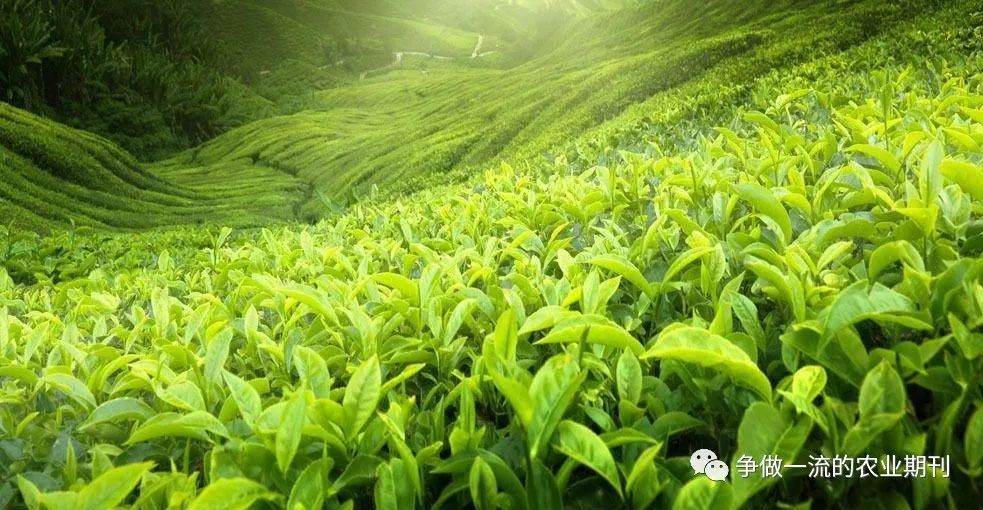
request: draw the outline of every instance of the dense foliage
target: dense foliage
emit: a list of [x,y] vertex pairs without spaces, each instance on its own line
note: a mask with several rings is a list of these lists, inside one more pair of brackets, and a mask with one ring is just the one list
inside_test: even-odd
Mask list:
[[232,126],[229,101],[231,89],[225,78],[209,65],[217,56],[205,37],[201,16],[204,3],[190,0],[145,1],[136,5],[131,1],[52,0],[11,0],[0,3],[0,93],[5,101],[40,112],[55,114],[61,119],[103,133],[145,156],[151,156],[195,142],[199,142]]
[[[569,506],[720,508],[792,505],[922,508],[972,508],[983,472],[983,334],[983,190],[980,186],[983,89],[979,57],[949,57],[919,68],[882,65],[878,73],[845,76],[818,61],[812,88],[787,88],[795,81],[775,75],[767,92],[688,150],[623,153],[613,162],[580,170],[563,162],[530,172],[499,168],[471,187],[439,188],[385,204],[362,203],[316,227],[231,231],[178,230],[130,235],[21,237],[7,246],[0,327],[3,502],[31,508],[107,508],[125,501],[137,508],[355,507],[546,508]],[[791,463],[815,455],[949,455],[950,478],[816,480],[787,470],[783,478],[737,477],[719,484],[693,475],[688,454],[698,447],[714,447],[736,469],[737,456],[773,454]],[[893,49],[871,44],[854,54],[880,60]],[[40,284],[16,284],[27,273]]]
[[[360,72],[391,63],[393,51],[417,51],[464,57],[472,51],[477,33],[491,32],[485,50],[520,44],[525,53],[511,52],[513,63],[531,56],[574,11],[588,8],[576,2],[530,2],[498,9],[494,1],[460,2],[444,0],[397,1],[293,0],[7,0],[0,2],[0,100],[105,136],[147,161],[198,144],[241,124],[277,113],[294,112],[309,106],[312,92],[354,82]],[[531,27],[550,27],[545,34]],[[435,20],[423,15],[433,12]]]
[[310,194],[310,186],[290,175],[270,168],[249,164],[225,164],[221,168],[203,167],[157,168],[152,172],[141,166],[133,156],[106,140],[0,103],[0,216],[2,223],[11,228],[58,229],[65,226],[125,229],[150,228],[161,225],[196,224],[211,220],[229,226],[269,224],[279,219],[296,219],[299,198]]
[[[355,139],[368,146],[378,132],[394,138],[389,111],[372,120],[357,109],[391,93],[398,76],[324,94],[320,101],[348,101],[351,109],[306,112],[251,124],[177,157],[145,167],[106,140],[0,105],[0,238],[0,507],[38,509],[455,508],[508,509],[599,508],[976,508],[983,489],[983,15],[971,2],[804,4],[770,17],[767,2],[747,4],[747,30],[717,31],[737,14],[729,2],[678,30],[706,29],[696,50],[670,49],[626,57],[647,44],[631,34],[632,20],[598,16],[585,24],[584,37],[606,26],[608,44],[556,45],[557,66],[574,66],[573,55],[617,69],[667,70],[664,55],[690,72],[647,85],[616,83],[538,110],[547,120],[519,129],[517,158],[455,185],[422,164],[442,154],[416,154],[384,181],[422,187],[410,196],[368,193],[343,206],[326,196],[349,189],[360,173],[325,177],[314,191],[303,180],[319,162],[346,163],[322,157],[318,144],[346,135],[345,123],[362,123]],[[886,478],[814,477],[806,470],[784,469],[780,478],[738,474],[743,455],[806,465],[814,456],[949,456],[948,476]],[[429,87],[433,104],[402,117],[448,121],[437,114],[459,100],[441,87],[491,73],[453,67],[457,77]],[[297,197],[322,204],[323,222],[248,229],[266,209],[279,221],[303,209]],[[730,479],[719,483],[692,472],[690,453],[710,447],[730,466]],[[505,71],[523,87],[533,69]],[[786,39],[767,27],[800,27]],[[24,230],[14,213],[48,233]]]

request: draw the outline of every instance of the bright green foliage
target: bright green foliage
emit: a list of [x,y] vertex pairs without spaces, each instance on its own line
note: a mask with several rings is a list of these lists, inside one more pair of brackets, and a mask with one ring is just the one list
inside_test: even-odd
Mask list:
[[771,400],[771,385],[767,378],[746,353],[726,338],[712,334],[701,328],[695,327],[679,327],[664,330],[655,341],[653,347],[644,355],[643,359],[653,358],[662,360],[677,361],[699,365],[726,374],[738,382],[754,390],[766,400]]
[[[983,459],[983,207],[972,175],[983,171],[982,55],[965,51],[957,8],[895,34],[775,72],[748,85],[747,105],[712,112],[721,121],[672,136],[670,126],[628,129],[608,139],[639,140],[610,153],[518,169],[503,163],[468,185],[434,187],[404,198],[360,202],[314,226],[295,225],[249,230],[176,228],[138,233],[60,233],[45,238],[2,229],[0,284],[0,505],[16,508],[478,508],[700,508],[827,507],[974,508]],[[773,455],[800,464],[815,455],[950,455],[950,479],[812,479],[799,469],[774,478],[736,476],[739,455]],[[717,484],[692,472],[690,452],[708,446],[730,465],[731,479]],[[923,41],[926,59],[915,66],[891,58],[910,40]]]
[[[713,2],[701,7],[688,1],[676,0],[665,2],[644,2],[634,7],[565,24],[526,62],[503,69],[469,61],[465,64],[406,54],[401,64],[369,76],[356,86],[334,88],[317,93],[305,111],[252,123],[227,133],[176,159],[180,164],[211,165],[252,158],[272,167],[286,169],[308,181],[335,202],[369,195],[376,185],[384,192],[407,192],[468,178],[497,160],[550,161],[561,155],[578,168],[592,165],[601,153],[623,144],[640,151],[648,144],[633,130],[657,128],[668,141],[685,140],[708,121],[716,122],[720,107],[743,102],[754,78],[878,37],[895,37],[902,22],[930,8],[922,2],[909,2],[903,10],[883,2],[861,2],[832,8],[822,3],[812,7],[771,2]],[[320,200],[311,200],[305,210],[323,212]]]
[[[148,94],[197,132],[193,140],[223,132],[197,147],[136,169],[160,178],[153,189],[166,194],[156,206],[127,186],[114,193],[116,182],[128,174],[101,160],[101,166],[86,158],[70,172],[82,189],[51,180],[44,172],[65,178],[64,157],[51,162],[22,147],[26,141],[58,155],[66,152],[52,139],[31,140],[0,127],[0,144],[15,153],[11,159],[21,193],[6,192],[0,207],[25,228],[79,225],[126,228],[180,224],[259,225],[255,210],[266,210],[271,218],[306,220],[323,217],[358,199],[369,200],[468,179],[502,160],[580,170],[617,158],[619,148],[652,156],[658,152],[647,140],[659,140],[659,147],[694,145],[694,134],[731,119],[726,115],[754,94],[755,80],[809,61],[818,67],[803,72],[811,76],[832,64],[821,58],[872,40],[896,40],[901,32],[917,38],[923,31],[913,18],[930,27],[969,22],[961,5],[940,9],[929,2],[909,0],[902,5],[874,0],[837,5],[714,0],[704,7],[685,0],[650,2],[584,18],[553,14],[536,23],[537,0],[508,8],[492,0],[422,0],[418,2],[321,0],[226,0],[208,3],[201,25],[230,56],[219,53],[220,64],[231,66],[239,81],[228,78],[218,88],[185,84],[184,74],[204,74],[203,81],[215,81],[210,68],[178,72],[174,81],[155,76],[171,67],[152,59],[148,65]],[[140,131],[132,113],[114,111],[92,122],[56,117],[112,138],[143,160],[160,157],[160,147],[143,150],[153,134],[124,139],[118,124]],[[733,188],[763,221],[778,221],[782,236],[789,237],[790,220],[756,183],[743,182]],[[804,97],[799,87],[759,108],[787,117]],[[851,137],[850,154],[870,158],[870,139],[863,132]],[[972,186],[971,172],[956,162],[942,162],[940,169]],[[740,115],[774,134],[777,123],[760,110]],[[483,44],[494,55],[468,58],[479,34],[487,28]],[[619,1],[548,2],[552,5],[613,6]],[[529,26],[552,27],[543,41],[529,31]],[[945,126],[944,135],[968,144],[957,128]],[[121,0],[105,1],[110,13],[123,9]],[[133,158],[112,146],[114,158]],[[382,65],[360,81],[362,70]],[[953,39],[973,37],[952,29]],[[455,60],[430,58],[430,50]],[[406,52],[395,66],[393,52]],[[921,54],[902,57],[917,64]],[[531,54],[516,58],[517,49],[529,50]],[[185,6],[198,2],[167,0]],[[421,13],[436,13],[423,23]]]
[[0,4],[0,100],[101,135],[143,158],[158,158],[198,144],[232,128],[276,114],[299,112],[315,104],[313,92],[353,84],[362,74],[379,75],[391,70],[395,52],[413,52],[439,64],[453,58],[455,69],[520,64],[548,45],[550,37],[576,18],[634,2],[630,0],[552,1],[536,0],[503,4],[497,0],[138,0],[6,0]]

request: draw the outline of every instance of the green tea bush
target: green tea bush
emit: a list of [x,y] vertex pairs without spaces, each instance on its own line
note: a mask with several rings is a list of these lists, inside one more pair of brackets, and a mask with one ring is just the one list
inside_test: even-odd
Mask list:
[[[754,91],[753,102],[687,149],[621,153],[606,166],[490,170],[473,186],[439,187],[389,202],[361,202],[320,225],[248,231],[181,229],[125,235],[19,236],[1,247],[7,269],[0,272],[0,469],[6,506],[34,508],[84,507],[429,508],[647,508],[827,507],[970,508],[983,475],[982,338],[983,158],[983,82],[976,57],[915,67],[884,65],[878,73],[842,75],[834,69],[804,89],[792,80]],[[949,456],[948,477],[818,479],[787,468],[780,477],[736,476],[742,455],[806,464],[812,456]],[[693,473],[688,457],[697,448],[712,448],[730,465],[731,479],[718,483]]]
[[227,163],[219,167],[176,167],[166,161],[149,168],[137,162],[132,155],[103,138],[0,104],[0,201],[3,223],[8,226],[41,231],[81,226],[128,229],[217,221],[227,225],[267,225],[271,221],[299,218],[298,203],[307,200],[311,186],[277,169],[245,163]]
[[[552,83],[530,67],[491,84],[475,104],[462,84],[496,75],[474,67],[416,90],[421,102],[392,107],[400,86],[384,78],[312,98],[345,107],[317,109],[249,124],[169,160],[145,166],[105,139],[0,105],[0,414],[0,507],[21,509],[302,508],[701,508],[976,508],[983,474],[983,60],[977,40],[980,8],[969,1],[811,4],[776,14],[771,2],[715,3],[697,18],[685,2],[638,5],[635,19],[602,16],[584,23],[582,35],[601,34],[579,46],[557,41],[549,68],[569,83]],[[796,467],[846,456],[915,476],[824,476]],[[158,87],[172,118],[199,130],[207,116],[168,85]],[[694,472],[689,455],[703,447],[717,452],[731,474],[720,482]],[[194,77],[195,68],[168,67],[150,50],[136,79],[156,88],[155,66]],[[768,457],[784,464],[779,476],[741,475],[743,465]],[[519,89],[558,101],[531,101],[499,110],[493,102]],[[484,148],[515,148],[515,164],[489,164]],[[316,225],[268,224],[309,214],[314,203],[326,217]],[[944,474],[905,464],[919,457],[946,458]],[[385,151],[392,160],[361,158],[351,140]],[[380,144],[412,139],[434,142],[424,150]],[[634,54],[640,47],[677,38],[679,46]],[[484,121],[505,127],[483,138],[474,131]],[[451,123],[441,114],[463,108],[469,122]],[[470,174],[469,155],[486,164],[483,175]],[[300,181],[318,167],[317,189]],[[450,161],[454,176],[428,172]],[[640,29],[638,19],[666,22]],[[283,106],[253,98],[258,108]]]

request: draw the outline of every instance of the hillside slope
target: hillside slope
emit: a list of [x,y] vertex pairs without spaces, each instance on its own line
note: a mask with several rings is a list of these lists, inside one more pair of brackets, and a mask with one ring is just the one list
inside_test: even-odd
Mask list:
[[128,153],[104,139],[83,131],[73,129],[0,103],[0,219],[6,226],[25,227],[63,227],[72,225],[119,229],[130,229],[209,222],[233,225],[259,225],[295,218],[296,207],[310,189],[305,183],[280,171],[256,165],[223,165],[218,169],[194,168],[171,175],[149,172]]
[[398,67],[349,87],[320,92],[311,109],[295,115],[264,120],[227,133],[176,159],[187,164],[219,164],[248,157],[291,170],[334,198],[363,193],[374,185],[403,192],[461,179],[498,160],[539,161],[542,156],[561,152],[591,129],[606,123],[614,124],[635,105],[668,96],[674,99],[674,119],[680,122],[724,101],[734,105],[746,98],[753,79],[766,73],[850,48],[881,33],[890,32],[914,14],[932,9],[929,2],[907,2],[904,6],[874,1],[843,3],[710,2],[694,8],[689,1],[660,2],[574,22],[550,43],[551,49],[523,65],[507,69],[474,68],[460,62],[405,56]]
[[[317,217],[332,212],[321,197],[345,204],[378,188],[384,193],[403,193],[469,179],[482,169],[506,160],[518,165],[550,163],[557,157],[588,167],[610,147],[638,148],[639,139],[657,134],[681,146],[693,143],[697,126],[715,121],[715,113],[749,100],[756,78],[844,51],[884,34],[899,33],[910,18],[931,17],[938,6],[930,1],[883,2],[874,0],[850,2],[730,2],[715,0],[697,7],[681,0],[641,4],[570,21],[538,49],[538,56],[521,65],[497,69],[470,57],[462,42],[463,56],[448,60],[406,54],[398,64],[362,80],[311,94],[310,83],[298,85],[305,111],[261,120],[232,130],[200,146],[145,168],[174,186],[174,190],[147,188],[180,196],[161,201],[161,208],[185,207],[189,220],[223,223],[231,216],[222,209],[269,211],[242,221],[253,224],[268,213],[271,219]],[[307,40],[341,20],[362,27],[389,3],[367,3],[354,15],[344,2],[224,0],[216,8],[229,8],[228,28],[237,35],[278,32],[283,42],[259,36],[252,44],[268,41],[278,51],[295,47],[294,58],[286,58],[275,83],[290,83],[289,73],[302,73],[318,59]],[[29,200],[30,194],[7,191],[7,208],[34,211],[20,223],[66,224],[74,207],[97,225],[128,226],[164,224],[175,210],[119,206],[123,218],[107,219],[101,209],[90,209],[91,202],[110,208],[112,187],[93,187],[100,169],[82,166],[82,186],[102,192],[84,200],[58,200],[59,208],[43,214],[39,202]],[[391,19],[413,20],[415,3],[394,10]],[[262,198],[263,207],[249,208],[239,201],[251,192]],[[256,188],[263,179],[270,179],[272,195]],[[19,171],[22,180],[52,172]],[[973,2],[956,2],[949,7],[969,10]],[[258,62],[276,58],[273,51],[256,58]],[[297,68],[288,62],[302,62],[308,52],[311,60]],[[8,136],[8,149],[18,141]],[[230,16],[241,7],[241,17]],[[308,185],[318,192],[302,191]]]
[[[395,51],[435,52],[463,57],[471,54],[481,34],[485,51],[512,55],[512,47],[533,48],[531,25],[551,18],[551,11],[541,15],[538,6],[494,10],[492,1],[468,2],[463,7],[450,0],[424,0],[412,2],[355,2],[332,0],[20,0],[0,2],[0,100],[108,138],[145,160],[155,158],[195,145],[242,123],[302,109],[311,92],[355,82],[361,72],[387,64]],[[554,15],[565,19],[573,16],[562,12]]]
[[388,65],[396,52],[416,52],[466,60],[477,49],[485,56],[494,54],[497,58],[477,60],[471,64],[513,65],[530,56],[567,22],[633,4],[634,0],[577,1],[549,2],[539,0],[506,3],[499,0],[416,0],[412,1],[286,0],[221,0],[210,4],[204,23],[222,48],[228,67],[253,88],[265,96],[344,85],[363,72]]
[[[155,159],[247,122],[321,105],[312,92],[356,83],[361,72],[391,63],[394,51],[434,52],[466,61],[476,48],[502,56],[521,41],[528,49],[531,28],[544,4],[537,2],[500,8],[497,1],[461,3],[443,0],[355,2],[344,0],[222,0],[208,3],[191,0],[151,1],[31,0],[0,3],[0,100],[107,139],[122,148],[110,147],[101,140],[97,149],[88,134],[45,123],[34,139],[11,127],[29,117],[4,106],[9,123],[4,133],[5,173],[11,179],[3,191],[3,208],[19,225],[66,226],[71,223],[127,227],[171,224],[174,213],[189,221],[248,223],[261,221],[262,215],[236,221],[220,209],[239,210],[237,190],[251,193],[254,180],[268,175],[277,200],[268,203],[270,220],[285,218],[295,199],[293,179],[264,167],[291,168],[278,162],[247,158],[241,161],[194,161],[154,166],[176,182],[162,183],[143,173],[127,154],[119,167],[84,158],[70,165],[63,156],[24,154],[25,147],[44,146],[36,137],[56,132],[66,154],[81,145],[83,152],[129,152],[139,160]],[[220,182],[227,177],[247,184],[222,191]],[[126,181],[131,171],[150,181]],[[209,194],[193,192],[199,178]],[[476,59],[467,66],[492,64],[491,59]]]

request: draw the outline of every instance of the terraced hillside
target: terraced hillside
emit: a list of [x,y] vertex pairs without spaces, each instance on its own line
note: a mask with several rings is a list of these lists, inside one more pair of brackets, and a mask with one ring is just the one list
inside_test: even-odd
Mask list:
[[265,97],[276,100],[279,95],[348,83],[365,72],[382,69],[392,62],[394,52],[415,53],[464,60],[473,55],[487,57],[469,63],[497,67],[519,63],[532,56],[553,33],[569,21],[632,4],[634,0],[608,0],[600,2],[561,1],[503,2],[499,0],[471,0],[466,2],[441,0],[391,1],[303,0],[223,0],[212,4],[205,23],[221,42],[230,67],[254,89]]
[[490,1],[459,2],[444,0],[405,2],[358,2],[323,0],[13,0],[0,3],[0,100],[112,140],[143,159],[155,159],[180,149],[194,146],[231,128],[275,114],[291,113],[304,109],[312,92],[353,82],[364,72],[391,63],[395,51],[434,52],[466,58],[478,49],[497,58],[480,60],[483,65],[523,61],[553,29],[577,14],[569,9],[542,9],[535,4],[502,6]]
[[260,225],[296,218],[296,208],[310,190],[306,183],[280,171],[256,165],[222,165],[217,168],[187,168],[182,172],[150,172],[126,152],[105,140],[86,132],[75,130],[0,103],[0,216],[8,226],[20,228],[83,226],[118,229],[131,229],[210,222],[239,226]]
[[[523,64],[499,68],[471,55],[480,34],[465,32],[470,23],[501,15],[520,25],[537,3],[508,5],[477,2],[468,9],[440,2],[351,4],[345,2],[224,0],[213,5],[211,24],[220,40],[244,51],[243,58],[262,67],[279,62],[247,90],[281,102],[286,97],[304,97],[300,103],[280,106],[301,112],[255,121],[159,163],[138,164],[127,154],[116,159],[127,162],[107,167],[97,159],[73,166],[22,151],[49,143],[42,135],[22,139],[24,130],[6,132],[5,148],[21,156],[9,171],[25,185],[6,189],[4,206],[19,225],[66,226],[77,209],[76,223],[127,228],[193,222],[261,224],[264,218],[309,220],[332,212],[334,203],[347,203],[369,192],[401,193],[468,179],[485,167],[505,161],[521,164],[552,162],[557,156],[588,165],[613,147],[637,149],[643,136],[665,136],[681,146],[694,139],[690,131],[715,120],[722,107],[746,102],[758,77],[846,50],[890,34],[919,31],[907,21],[925,14],[925,27],[941,21],[932,2],[885,3],[867,0],[839,5],[829,3],[711,2],[698,9],[682,1],[646,3],[557,4],[563,13],[591,11],[595,15],[575,17],[540,47],[538,55]],[[399,44],[421,44],[423,32],[461,39],[446,58],[415,51],[400,52],[395,62],[361,80],[334,65],[314,67],[326,57],[316,48],[327,41],[320,33],[340,37],[362,29],[367,40],[378,42],[378,33],[409,34]],[[34,118],[64,143],[76,132]],[[66,197],[49,204],[31,187],[58,191]],[[916,61],[921,55],[903,46],[898,57]],[[147,180],[146,188],[131,182],[128,172]],[[125,152],[100,142],[98,151]],[[8,117],[28,118],[8,107]],[[457,18],[460,29],[441,22]],[[425,22],[427,9],[432,9],[434,21]]]
[[[71,117],[71,123],[85,125],[87,115],[98,115],[94,129],[128,146],[139,147],[142,156],[161,152],[154,144],[175,145],[176,124],[207,131],[209,122],[231,125],[253,118],[326,104],[311,94],[318,89],[346,90],[366,68],[391,61],[394,48],[412,53],[435,52],[457,60],[445,69],[466,79],[476,65],[481,68],[492,59],[470,58],[474,52],[506,54],[509,46],[528,36],[530,18],[539,6],[536,2],[503,6],[488,1],[465,5],[435,0],[418,2],[361,2],[294,0],[223,0],[187,12],[204,14],[201,26],[231,58],[221,64],[243,81],[217,85],[214,75],[169,83],[169,72],[202,74],[198,67],[182,68],[176,56],[164,56],[155,70],[132,66],[133,83],[110,82],[100,87],[124,87],[107,103],[93,103],[81,118]],[[246,225],[286,219],[309,219],[326,211],[312,187],[318,181],[322,191],[338,199],[337,184],[323,175],[342,173],[341,161],[324,160],[321,151],[343,152],[346,146],[363,142],[376,151],[381,138],[393,140],[381,130],[359,141],[359,135],[393,119],[377,112],[348,116],[345,110],[333,110],[327,117],[310,111],[247,126],[229,137],[247,133],[266,133],[285,138],[279,146],[294,146],[293,154],[321,145],[302,162],[268,157],[270,144],[249,134],[231,144],[221,141],[158,164],[138,164],[134,157],[96,136],[32,116],[6,105],[3,145],[9,163],[3,167],[11,185],[2,190],[2,206],[14,223],[23,227],[67,226],[71,223],[97,227],[130,228],[201,222]],[[109,2],[98,11],[110,19],[126,15],[125,5]],[[387,87],[359,90],[368,101],[386,101]],[[5,7],[7,14],[36,17],[28,3]],[[131,103],[127,95],[149,91],[153,98],[116,110],[118,102]],[[561,5],[562,20],[587,11],[585,5]],[[403,81],[389,74],[372,80],[398,87]],[[163,119],[157,119],[136,110],[153,105]],[[202,98],[212,98],[208,116],[190,110],[203,108]],[[35,29],[43,29],[54,21],[34,20]],[[436,118],[425,128],[433,132],[444,119]],[[591,6],[591,9],[612,8],[616,3]],[[56,54],[61,51],[53,47],[36,50]],[[98,29],[82,36],[104,37]],[[91,157],[76,158],[73,151],[80,150]],[[198,153],[222,157],[195,157]],[[110,45],[106,51],[123,51]],[[72,59],[88,58],[83,52]],[[95,23],[87,17],[81,23]],[[160,120],[172,126],[158,126]]]
[[320,92],[308,111],[258,122],[232,131],[178,158],[184,164],[214,164],[251,158],[293,171],[333,198],[362,193],[374,185],[404,191],[464,178],[497,160],[542,161],[544,155],[562,153],[578,139],[597,139],[582,133],[604,124],[623,125],[638,119],[621,118],[637,104],[667,102],[673,106],[657,112],[667,124],[686,122],[689,117],[745,100],[756,76],[846,49],[884,33],[897,33],[899,25],[929,7],[920,1],[901,5],[859,1],[835,8],[823,3],[776,5],[772,2],[710,2],[699,10],[684,2],[660,2],[575,23],[552,40],[549,50],[525,64],[504,70],[468,66],[424,57],[404,57],[400,65],[352,86]]
[[208,24],[233,58],[233,68],[245,76],[249,82],[254,82],[262,71],[266,81],[277,81],[276,71],[287,62],[294,61],[308,65],[307,71],[313,73],[329,71],[341,78],[350,78],[358,72],[387,61],[393,51],[432,51],[442,54],[467,56],[474,47],[477,33],[438,24],[423,22],[401,2],[346,5],[342,2],[302,0],[225,0],[214,5]]
[[[264,76],[252,89],[280,101],[292,80],[303,111],[250,123],[148,169],[177,177],[176,186],[194,190],[200,173],[205,191],[240,173],[247,183],[213,195],[195,194],[195,205],[167,199],[160,206],[192,207],[189,217],[207,221],[207,203],[217,207],[215,220],[221,223],[237,207],[238,193],[256,193],[249,183],[266,175],[273,181],[272,194],[259,193],[257,204],[273,218],[315,218],[330,211],[322,198],[343,204],[379,186],[384,192],[405,192],[468,178],[485,166],[501,161],[546,163],[557,155],[585,154],[588,161],[609,146],[624,143],[589,131],[640,125],[656,112],[662,125],[675,126],[745,100],[756,77],[864,43],[880,34],[894,33],[915,14],[931,12],[932,3],[854,2],[834,8],[828,3],[712,2],[697,10],[686,2],[658,2],[575,18],[543,44],[538,56],[523,64],[500,69],[470,57],[478,35],[462,32],[452,60],[405,52],[394,65],[359,81],[331,67],[307,74],[319,59],[311,41],[317,32],[341,34],[338,22],[350,27],[373,26],[367,19],[390,7],[385,3],[365,5],[355,16],[347,5],[304,1],[258,2],[231,0],[214,5],[230,33],[219,33],[219,39],[233,42],[258,62],[281,60],[276,73]],[[117,226],[154,224],[153,215],[108,221]],[[395,11],[391,17],[419,26],[411,4]],[[37,211],[38,207],[11,196],[8,206]],[[64,223],[66,216],[52,211],[42,217]],[[161,210],[156,217],[165,225],[169,214]],[[410,33],[387,25],[389,33]],[[296,192],[308,185],[317,192]],[[682,140],[690,135],[675,129]],[[246,214],[243,224],[255,222]]]

